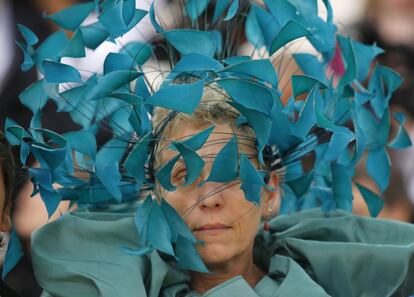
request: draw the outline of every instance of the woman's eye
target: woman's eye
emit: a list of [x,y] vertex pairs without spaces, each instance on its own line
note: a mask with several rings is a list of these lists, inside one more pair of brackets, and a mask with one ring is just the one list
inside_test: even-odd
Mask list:
[[186,170],[182,170],[174,174],[172,180],[173,184],[177,186],[182,185],[185,183],[186,175]]

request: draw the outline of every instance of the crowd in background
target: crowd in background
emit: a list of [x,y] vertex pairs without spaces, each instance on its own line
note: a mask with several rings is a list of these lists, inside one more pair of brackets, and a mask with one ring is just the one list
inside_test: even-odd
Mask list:
[[[362,42],[370,44],[375,42],[387,52],[378,58],[381,63],[398,71],[404,78],[403,86],[395,93],[390,106],[395,112],[403,111],[407,117],[406,128],[412,139],[414,138],[414,0],[355,0],[351,1],[335,0],[333,4],[337,22],[341,32],[351,34]],[[42,18],[42,12],[52,13],[79,1],[73,0],[0,0],[0,113],[1,127],[6,116],[27,127],[31,117],[31,112],[20,104],[18,94],[37,79],[38,73],[33,69],[27,72],[21,72],[22,54],[14,43],[14,39],[20,39],[16,26],[17,23],[22,23],[33,29],[41,41],[57,28],[51,23]],[[33,231],[49,221],[47,214],[40,197],[30,197],[32,187],[24,171],[15,169],[16,180],[12,196],[11,193],[10,172],[12,161],[3,161],[10,156],[3,152],[0,160],[0,194],[1,220],[11,217],[16,230],[25,247],[25,256],[6,279],[3,289],[7,288],[18,296],[25,297],[40,296],[41,290],[33,276],[30,260],[30,236]],[[393,165],[390,187],[384,194],[385,207],[379,216],[385,219],[394,219],[414,223],[414,148],[403,151],[395,151],[390,154]],[[60,132],[73,129],[73,123],[68,120],[62,120],[62,114],[56,122],[56,106],[50,102],[43,111],[44,125]],[[362,184],[374,191],[378,191],[362,169],[356,173],[356,179]],[[369,215],[368,210],[356,191],[354,213],[362,215]],[[2,250],[7,244],[7,235],[11,226],[2,223]],[[59,213],[67,211],[69,206],[63,202],[59,209]],[[1,144],[4,152],[6,146]]]

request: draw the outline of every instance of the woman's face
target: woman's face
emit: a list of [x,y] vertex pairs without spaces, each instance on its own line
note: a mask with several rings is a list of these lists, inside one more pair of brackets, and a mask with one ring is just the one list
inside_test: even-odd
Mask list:
[[[196,152],[205,160],[205,167],[198,180],[190,186],[179,186],[185,179],[185,167],[183,162],[177,163],[171,174],[171,180],[178,188],[173,192],[161,191],[162,197],[177,210],[197,239],[204,241],[203,245],[196,246],[204,262],[209,269],[221,265],[238,257],[250,254],[251,255],[255,236],[260,222],[261,214],[261,209],[252,203],[246,200],[243,192],[240,188],[240,184],[236,181],[226,184],[211,182],[198,186],[199,183],[208,178],[214,158],[233,135],[232,129],[226,125],[219,125],[214,129],[206,143]],[[181,140],[187,136],[193,135],[201,131],[190,127],[184,127],[173,135],[171,140]],[[247,155],[257,155],[254,148],[255,142],[250,139],[248,145],[239,144],[239,150]],[[162,164],[174,157],[176,153],[170,150],[164,150],[160,156]],[[249,159],[253,164],[257,165],[257,159]]]

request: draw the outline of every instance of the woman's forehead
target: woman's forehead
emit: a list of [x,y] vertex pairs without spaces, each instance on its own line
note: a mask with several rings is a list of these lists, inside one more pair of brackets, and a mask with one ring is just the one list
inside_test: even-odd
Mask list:
[[[236,134],[239,149],[240,151],[248,155],[257,153],[256,144],[256,139],[247,133],[242,131],[236,131],[226,123],[222,125],[215,125],[213,130],[204,144],[197,152],[200,156],[207,155],[215,156]],[[168,149],[169,145],[174,141],[183,141],[195,135],[208,127],[208,125],[197,127],[190,125],[182,125],[179,129],[175,129],[168,140],[166,140],[160,154],[161,159],[165,161],[170,159],[176,156],[177,152],[173,150]]]

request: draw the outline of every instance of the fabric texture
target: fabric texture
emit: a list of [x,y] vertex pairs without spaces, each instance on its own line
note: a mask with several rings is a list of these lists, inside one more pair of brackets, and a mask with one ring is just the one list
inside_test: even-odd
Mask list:
[[65,215],[56,222],[46,225],[34,234],[32,248],[34,269],[39,282],[46,292],[42,296],[67,297],[72,296],[105,297],[120,296],[124,297],[193,296],[213,297],[232,296],[259,297],[299,296],[314,297],[330,296],[341,297],[362,296],[366,297],[393,296],[409,296],[414,293],[414,226],[398,222],[378,220],[356,216],[343,212],[324,213],[319,210],[312,210],[292,215],[282,215],[270,221],[270,232],[259,231],[255,241],[254,258],[257,265],[268,270],[268,274],[252,289],[241,276],[233,278],[201,295],[191,290],[189,286],[189,276],[170,261],[163,260],[156,251],[147,256],[133,256],[125,252],[122,248],[136,245],[138,242],[132,214],[102,214],[82,213]]

